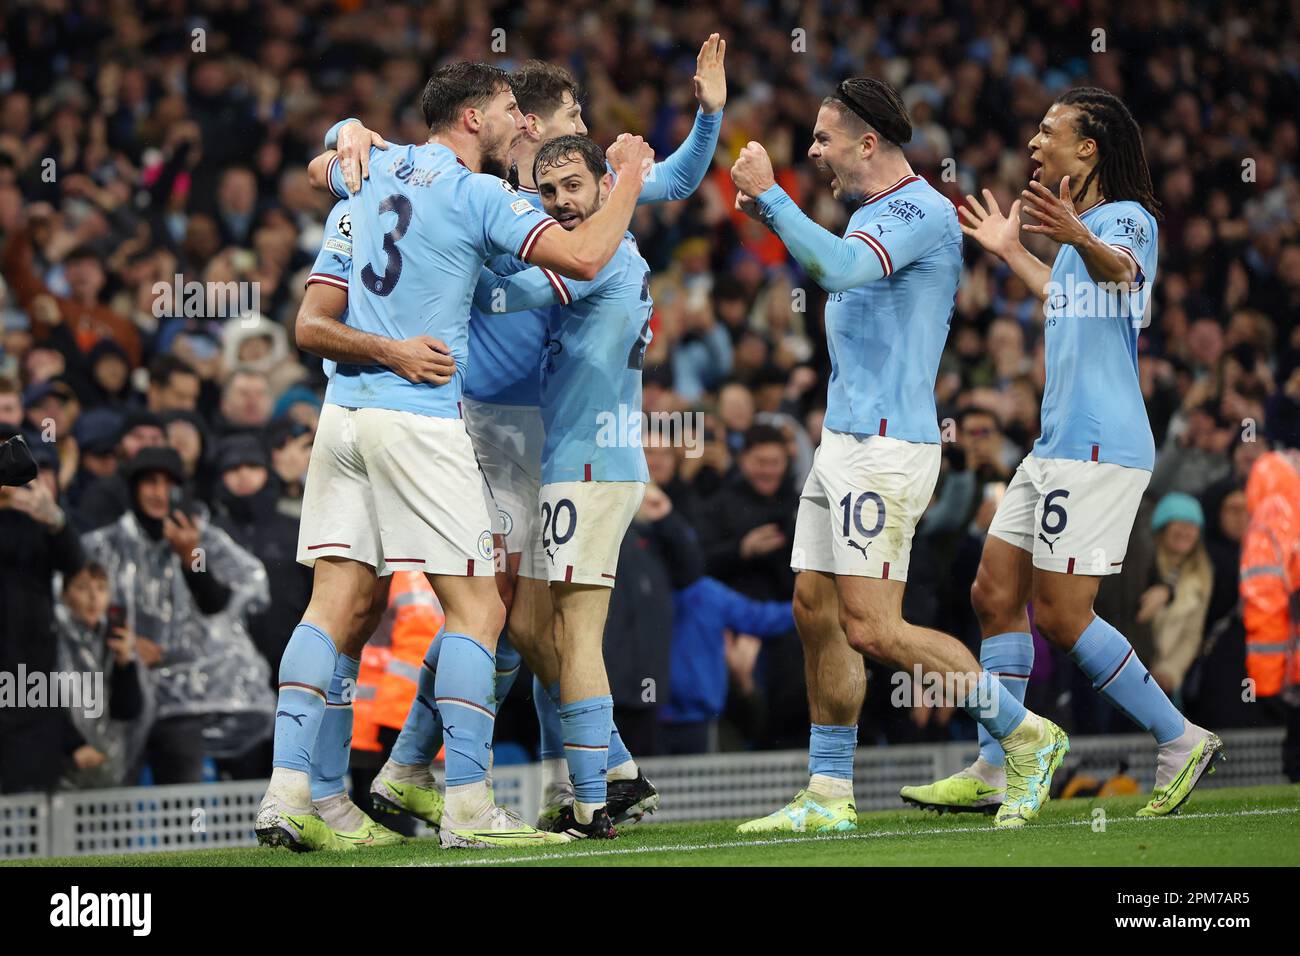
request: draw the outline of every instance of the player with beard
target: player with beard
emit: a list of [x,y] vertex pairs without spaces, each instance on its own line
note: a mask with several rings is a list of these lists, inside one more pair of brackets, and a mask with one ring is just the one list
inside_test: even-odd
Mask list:
[[791,559],[797,578],[793,609],[804,649],[811,716],[809,783],[785,808],[740,826],[741,833],[850,830],[857,827],[852,786],[858,719],[866,688],[862,656],[943,681],[953,704],[964,707],[1007,751],[1008,796],[996,820],[998,826],[1018,826],[1037,815],[1069,744],[1060,728],[1026,710],[954,637],[904,621],[902,600],[915,526],[932,498],[941,459],[934,387],[961,271],[961,235],[952,205],[913,172],[900,146],[911,139],[911,120],[896,90],[874,78],[846,79],[820,109],[808,155],[830,178],[832,193],[853,209],[842,238],[811,221],[777,184],[767,152],[757,142],[745,146],[732,170],[739,208],[773,229],[808,274],[828,292],[825,321],[832,368],[823,437],[801,495]]
[[[500,642],[495,698],[503,700],[517,673],[517,659],[507,660],[509,644],[518,648],[534,674],[534,700],[540,724],[543,785],[538,826],[550,827],[573,801],[559,712],[560,673],[551,633],[553,610],[537,509],[543,441],[539,367],[544,346],[549,308],[512,313],[509,321],[494,320],[476,308],[470,326],[470,364],[465,370],[465,419],[498,512],[498,547],[504,548],[504,567],[499,566],[498,583],[508,610],[508,641]],[[411,814],[437,827],[443,802],[428,767],[438,749],[441,715],[429,702],[441,645],[435,641],[420,672],[420,689],[390,758],[375,779],[371,792],[376,806]],[[713,33],[699,50],[693,84],[699,107],[689,136],[674,153],[654,166],[642,191],[640,203],[672,201],[690,197],[708,172],[716,149],[726,97],[725,40]],[[533,174],[534,159],[545,142],[561,135],[585,134],[578,83],[564,67],[528,60],[509,78],[525,118],[525,129],[512,154],[517,171],[519,193],[540,210],[542,203]],[[608,809],[614,823],[638,819],[658,806],[658,793],[641,771],[613,725],[608,750]],[[340,161],[355,180],[365,179],[368,147],[385,142],[354,120],[344,120],[332,131],[338,138]],[[489,263],[495,272],[505,274],[525,268],[527,264],[505,255]]]
[[[649,269],[629,233],[618,253],[592,282],[573,282],[540,267],[500,276],[485,269],[475,297],[483,312],[549,309],[540,393],[544,432],[538,524],[554,614],[552,630],[560,690],[558,712],[563,748],[574,796],[562,807],[548,828],[573,839],[614,837],[616,833],[607,805],[606,771],[611,737],[613,704],[602,652],[604,628],[622,540],[642,500],[648,473],[639,433],[619,434],[607,426],[610,421],[641,421],[641,366],[650,335]],[[614,185],[602,150],[586,136],[568,135],[549,140],[538,151],[529,178],[537,182],[544,209],[569,231],[600,211]]]
[[[459,373],[445,386],[411,381],[382,365],[340,363],[332,383],[334,400],[322,412],[305,494],[298,559],[314,568],[313,596],[282,657],[272,778],[255,825],[260,842],[304,849],[332,841],[333,833],[309,811],[311,758],[340,650],[370,615],[377,579],[399,568],[426,572],[446,614],[446,629],[436,690],[439,707],[454,711],[455,732],[447,732],[448,793],[441,838],[448,847],[543,842],[548,837],[494,804],[484,779],[492,737],[494,652],[505,614],[494,584],[490,504],[459,409],[462,385]],[[467,358],[468,306],[484,260],[506,252],[580,280],[590,280],[618,250],[635,206],[649,150],[638,137],[621,137],[610,152],[621,179],[603,210],[570,233],[511,193],[493,173],[501,172],[524,123],[504,72],[485,64],[455,63],[434,71],[421,99],[431,135],[425,144],[391,148],[350,200],[354,264],[348,288],[349,325],[378,337],[401,340],[423,333],[447,343],[459,367]],[[312,162],[342,199],[349,194],[335,157],[326,153]]]

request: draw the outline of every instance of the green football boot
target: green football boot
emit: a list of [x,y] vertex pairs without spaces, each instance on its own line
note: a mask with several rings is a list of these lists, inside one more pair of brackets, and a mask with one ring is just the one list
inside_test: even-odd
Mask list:
[[1146,806],[1136,812],[1139,817],[1165,816],[1176,812],[1185,802],[1202,777],[1214,773],[1216,763],[1224,757],[1222,740],[1216,735],[1207,731],[1202,731],[1205,735],[1198,740],[1167,784],[1161,785],[1158,780],[1151,799]]
[[852,797],[833,798],[821,796],[805,789],[799,791],[790,803],[767,816],[741,824],[736,831],[741,834],[788,833],[825,833],[851,831],[857,829],[857,813]]
[[948,777],[927,785],[905,786],[899,790],[903,801],[921,809],[944,813],[974,813],[995,814],[1002,802],[1006,790],[1004,768],[992,766],[981,758],[974,765]]
[[427,778],[427,785],[407,779],[404,774],[400,777],[394,774],[392,762],[388,761],[371,784],[371,803],[376,809],[391,813],[405,813],[427,823],[436,830],[440,828],[444,809],[444,796],[437,788],[431,774]]
[[271,847],[284,846],[296,852],[310,852],[324,850],[343,850],[348,848],[322,820],[307,809],[296,811],[268,793],[259,807],[255,824],[255,831],[259,844]]
[[339,842],[349,849],[355,849],[398,845],[404,843],[407,839],[400,834],[367,817],[362,826],[357,830],[346,832],[337,830],[333,831]]
[[449,814],[443,815],[439,838],[443,848],[474,848],[536,846],[569,842],[570,838],[563,834],[543,831],[528,825],[511,810],[492,804],[486,804],[483,810],[470,819],[456,820]]
[[1005,765],[1007,784],[1003,801],[995,816],[994,825],[1000,828],[1017,828],[1034,819],[1050,797],[1050,787],[1053,774],[1058,769],[1069,749],[1068,737],[1056,724],[1029,712],[1020,726],[1001,742],[1006,756]]

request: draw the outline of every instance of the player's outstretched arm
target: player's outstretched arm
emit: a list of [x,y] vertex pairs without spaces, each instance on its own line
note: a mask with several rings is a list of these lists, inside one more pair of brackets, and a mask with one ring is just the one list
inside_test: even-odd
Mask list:
[[738,207],[756,216],[778,235],[794,258],[819,285],[828,292],[844,291],[890,274],[889,259],[878,249],[879,243],[863,237],[853,238],[838,237],[806,216],[776,182],[770,160],[762,145],[751,141],[742,150],[732,169],[732,179],[738,190]]
[[1004,261],[1038,299],[1044,300],[1051,271],[1049,266],[1026,249],[1020,239],[1021,224],[1020,219],[1021,200],[1014,201],[1004,216],[996,199],[989,189],[983,189],[984,203],[972,195],[967,195],[967,205],[959,208],[959,223],[963,234],[975,240],[984,248]]
[[690,133],[677,150],[664,160],[655,164],[640,197],[640,204],[685,199],[694,193],[710,169],[720,134],[723,108],[726,102],[725,43],[716,32],[704,42],[697,58],[697,70],[693,79],[696,97],[700,105]]
[[442,385],[450,381],[455,372],[455,361],[445,343],[428,335],[402,340],[391,339],[348,326],[342,319],[347,307],[347,291],[322,283],[311,283],[306,291],[295,322],[295,337],[298,348],[323,358],[345,364],[387,367],[409,382]]
[[560,228],[547,228],[542,231],[526,256],[526,261],[578,280],[592,281],[613,256],[629,226],[645,177],[653,161],[653,150],[639,137],[623,133],[607,152],[607,159],[616,177],[615,185],[602,208],[570,232]]

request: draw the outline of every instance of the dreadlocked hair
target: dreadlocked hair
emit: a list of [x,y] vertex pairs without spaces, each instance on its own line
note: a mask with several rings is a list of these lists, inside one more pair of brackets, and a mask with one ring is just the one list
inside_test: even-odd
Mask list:
[[1107,91],[1094,87],[1083,87],[1069,90],[1056,101],[1059,105],[1075,107],[1078,111],[1076,130],[1080,136],[1097,141],[1099,159],[1076,193],[1080,197],[1085,195],[1094,178],[1098,179],[1101,194],[1108,200],[1132,200],[1143,206],[1158,220],[1163,219],[1159,204],[1155,196],[1138,124],[1120,99]]

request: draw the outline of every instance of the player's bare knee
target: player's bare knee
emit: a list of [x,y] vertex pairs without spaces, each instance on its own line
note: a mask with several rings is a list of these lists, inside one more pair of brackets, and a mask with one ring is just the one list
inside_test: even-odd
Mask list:
[[857,652],[874,661],[889,662],[895,658],[900,621],[894,620],[890,614],[881,609],[869,606],[861,608],[841,610],[840,623],[850,647]]
[[1005,583],[997,582],[991,575],[980,572],[971,587],[971,602],[978,620],[985,631],[1001,632],[1010,629],[999,625],[1017,617],[1023,611],[1023,607],[1016,607],[1014,590]]
[[1065,602],[1057,601],[1043,595],[1035,597],[1034,608],[1034,625],[1047,641],[1054,645],[1067,649],[1072,646],[1077,635],[1086,627],[1091,617],[1090,609],[1085,613]]

